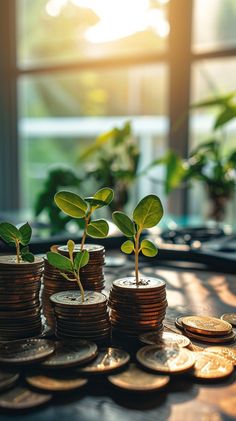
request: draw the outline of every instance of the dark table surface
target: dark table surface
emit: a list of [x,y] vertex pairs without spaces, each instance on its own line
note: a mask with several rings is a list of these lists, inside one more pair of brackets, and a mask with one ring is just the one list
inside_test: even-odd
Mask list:
[[[84,389],[69,394],[62,394],[55,396],[47,406],[23,413],[0,413],[0,420],[49,421],[53,420],[88,421],[137,421],[141,420],[154,421],[170,420],[177,421],[209,421],[236,420],[236,369],[234,374],[220,382],[200,382],[188,375],[173,376],[169,385],[164,390],[146,394],[135,394],[121,391],[108,383],[105,376],[95,376],[91,377],[88,384]],[[166,330],[174,328],[174,321],[176,316],[193,314],[218,316],[227,312],[236,312],[236,276],[210,272],[193,268],[185,268],[179,269],[163,267],[156,265],[150,265],[146,261],[141,263],[140,273],[147,276],[161,276],[166,280],[167,286],[168,309],[165,321]],[[133,263],[130,259],[120,267],[107,266],[105,270],[107,283],[106,292],[108,292],[114,279],[133,274]],[[124,343],[122,348],[127,349],[128,345]],[[204,345],[194,342],[197,345],[204,346]]]

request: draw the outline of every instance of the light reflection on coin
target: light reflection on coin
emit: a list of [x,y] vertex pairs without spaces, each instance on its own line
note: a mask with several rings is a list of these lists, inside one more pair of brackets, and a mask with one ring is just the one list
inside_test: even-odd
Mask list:
[[64,391],[62,392],[73,390],[81,387],[85,385],[88,381],[87,379],[83,378],[72,378],[65,378],[55,377],[40,375],[34,375],[36,376],[32,376],[26,377],[27,382],[32,386],[42,390],[55,392]]
[[52,341],[50,341],[43,339],[25,339],[23,340],[19,340],[5,343],[0,345],[0,362],[2,363],[19,364],[23,364],[36,362],[42,360],[53,353],[55,349]]
[[0,373],[0,391],[4,390],[10,387],[15,384],[19,377],[19,375],[18,373],[14,373],[6,372],[1,370]]
[[88,374],[97,373],[102,373],[110,371],[117,369],[126,364],[127,364],[130,358],[129,354],[125,351],[117,348],[108,347],[107,349],[100,351],[96,359],[84,367],[79,369],[80,373]]
[[208,335],[223,335],[228,333],[232,330],[232,326],[227,322],[220,319],[214,318],[216,317],[200,316],[188,316],[190,317],[185,317],[182,319],[182,323],[185,329],[187,329],[192,332],[194,333],[198,333]]
[[165,347],[161,348],[156,345],[147,345],[139,350],[136,355],[137,359],[139,363],[146,367],[157,371],[171,373],[179,373],[184,372],[192,368],[194,364],[195,360],[194,354],[186,348],[181,348]]
[[108,379],[112,384],[123,389],[139,392],[145,392],[157,390],[165,386],[170,380],[169,376],[159,375],[145,372],[139,368],[133,363],[129,365],[128,369],[121,373],[109,376]]
[[193,375],[197,378],[204,379],[216,379],[223,378],[231,374],[234,368],[232,363],[224,357],[208,352],[201,352],[195,353],[196,362],[195,362]]
[[189,346],[191,342],[190,341],[186,336],[174,333],[168,332],[164,332],[161,334],[157,332],[148,332],[143,334],[139,336],[140,341],[146,344],[152,345],[157,344],[155,345],[166,346],[175,346],[180,347],[180,348]]
[[227,343],[232,342],[235,338],[236,337],[233,331],[227,334],[219,336],[205,335],[199,333],[199,334],[187,331],[187,330],[184,331],[186,335],[194,340],[207,343]]
[[225,347],[221,346],[211,346],[213,347],[209,347],[205,348],[205,351],[208,352],[214,353],[225,358],[230,361],[235,367],[236,365],[236,348]]
[[222,315],[221,318],[223,320],[229,323],[233,326],[236,327],[236,313],[226,313]]
[[97,344],[85,340],[81,340],[75,341],[71,341],[59,341],[55,343],[55,352],[48,358],[42,364],[43,367],[52,368],[59,368],[70,367],[78,365],[86,362],[96,357],[97,353]]
[[43,404],[47,402],[52,398],[52,394],[41,394],[37,392],[32,391],[24,387],[18,386],[0,395],[0,408],[8,409],[13,410],[27,409],[35,407]]

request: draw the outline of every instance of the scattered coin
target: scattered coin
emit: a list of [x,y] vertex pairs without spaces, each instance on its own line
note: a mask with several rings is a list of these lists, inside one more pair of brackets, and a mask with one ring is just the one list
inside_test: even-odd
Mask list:
[[105,373],[119,368],[123,366],[129,362],[130,358],[129,354],[125,351],[121,349],[109,347],[104,350],[101,350],[95,360],[94,360],[84,367],[79,369],[79,373],[88,374]]
[[85,385],[88,381],[87,379],[83,378],[79,378],[75,376],[68,377],[64,378],[63,376],[59,377],[60,376],[54,377],[43,375],[36,375],[34,376],[30,376],[26,377],[26,381],[32,386],[41,390],[49,391],[54,392],[64,392],[69,391],[80,388],[81,387]]
[[219,336],[215,336],[199,334],[191,332],[187,330],[185,330],[185,335],[194,340],[207,343],[227,343],[231,342],[235,340],[236,336],[233,331],[227,334]]
[[19,373],[14,373],[6,372],[1,370],[0,373],[0,391],[5,390],[14,385],[18,379],[19,377]]
[[236,313],[226,313],[222,315],[221,318],[223,320],[229,323],[233,326],[236,327]]
[[59,368],[70,367],[85,363],[95,358],[97,354],[97,346],[95,343],[89,342],[85,340],[79,340],[75,341],[59,341],[55,342],[55,351],[48,359],[41,363],[43,367],[52,368]]
[[219,346],[213,346],[205,348],[205,351],[208,352],[214,353],[225,358],[230,361],[235,367],[236,365],[236,348],[227,347]]
[[148,332],[143,334],[139,336],[140,341],[146,344],[152,345],[156,344],[157,345],[170,347],[168,346],[175,346],[180,347],[180,348],[189,346],[191,342],[190,341],[186,336],[170,332],[165,332],[161,333],[155,332]]
[[147,345],[139,350],[136,355],[138,362],[142,365],[150,369],[157,371],[169,373],[179,373],[186,372],[194,366],[195,360],[194,353],[185,348],[181,348],[165,347],[161,348],[156,345]]
[[232,331],[232,326],[227,322],[220,319],[214,317],[202,316],[188,316],[190,317],[185,317],[182,319],[182,323],[185,329],[186,329],[194,333],[198,333],[208,335],[212,335],[214,336],[219,335],[223,335],[228,333]]
[[0,408],[14,410],[20,410],[27,409],[39,406],[51,400],[52,396],[51,394],[41,394],[37,392],[32,391],[24,387],[18,386],[5,392],[0,395]]
[[5,343],[0,345],[0,363],[19,364],[27,364],[37,362],[43,360],[54,352],[55,348],[52,341],[50,341],[43,339],[25,339],[21,340],[15,341]]
[[233,371],[234,367],[232,363],[224,357],[217,355],[213,353],[202,351],[204,352],[199,352],[195,353],[195,358],[196,360],[193,373],[194,377],[201,379],[216,379],[223,378],[230,375]]
[[127,369],[121,373],[108,376],[108,380],[114,385],[123,389],[139,392],[144,392],[154,391],[159,389],[167,385],[170,379],[170,376],[159,375],[145,372],[139,368],[132,362]]

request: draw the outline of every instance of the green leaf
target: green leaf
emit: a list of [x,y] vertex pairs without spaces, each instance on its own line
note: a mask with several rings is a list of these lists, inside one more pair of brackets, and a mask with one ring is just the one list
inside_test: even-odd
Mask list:
[[2,222],[1,224],[0,222],[0,236],[4,242],[9,243],[7,244],[14,243],[15,243],[16,240],[20,241],[21,239],[21,234],[19,230],[13,225],[10,223],[6,222]]
[[88,206],[86,202],[78,195],[72,192],[66,191],[61,191],[57,193],[56,193],[54,197],[55,202],[59,209],[63,211],[63,212],[71,217],[77,218],[81,218],[85,217],[87,210]]
[[73,240],[68,240],[67,245],[69,255],[71,262],[73,259],[73,254],[75,246],[75,244]]
[[150,228],[156,225],[161,219],[163,215],[163,208],[160,199],[155,195],[148,195],[142,199],[138,204],[134,210],[133,215],[133,219],[135,222],[139,227],[139,229]]
[[130,240],[125,241],[121,246],[121,249],[124,253],[129,254],[131,254],[134,250],[134,243]]
[[109,230],[109,227],[108,222],[102,219],[98,219],[100,220],[95,220],[90,222],[87,228],[87,233],[90,237],[97,238],[105,238],[108,234]]
[[153,257],[157,255],[158,251],[155,245],[149,240],[142,240],[141,245],[141,250],[144,256],[151,257]]
[[28,223],[29,222],[27,222],[19,228],[19,231],[21,235],[20,243],[23,245],[25,245],[29,244],[31,237],[32,233],[32,229]]
[[214,126],[214,129],[216,129],[223,126],[224,125],[228,122],[235,118],[236,118],[236,107],[230,106],[232,107],[227,107],[220,113],[216,119]]
[[203,108],[213,106],[221,106],[226,104],[235,96],[235,92],[221,96],[215,97],[208,100],[202,101],[198,103],[191,105],[191,108]]
[[133,237],[135,234],[136,233],[135,226],[132,220],[124,213],[119,211],[115,211],[114,213],[113,211],[112,217],[113,221],[123,234],[128,237]]
[[106,202],[102,201],[103,200],[96,199],[93,197],[86,197],[84,200],[88,203],[89,203],[91,207],[98,207],[96,208],[106,206]]
[[77,272],[83,267],[87,265],[89,261],[89,252],[86,250],[84,250],[77,253],[74,262],[74,267]]
[[27,253],[21,254],[22,260],[25,261],[29,262],[30,263],[34,262],[35,258],[33,254],[29,252]]
[[105,206],[105,205],[109,205],[113,199],[114,195],[113,189],[106,187],[99,190],[94,194],[93,198],[99,200],[100,200],[106,204],[104,205],[98,206],[99,207]]
[[70,259],[58,253],[52,252],[48,252],[47,255],[47,257],[49,264],[60,270],[72,272],[73,271],[73,267],[71,262]]

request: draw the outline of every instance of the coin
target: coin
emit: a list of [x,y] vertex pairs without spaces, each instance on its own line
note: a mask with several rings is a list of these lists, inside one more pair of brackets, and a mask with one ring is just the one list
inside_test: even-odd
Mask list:
[[87,306],[97,306],[106,302],[106,296],[101,293],[99,293],[91,291],[85,291],[85,299],[83,303],[82,300],[81,293],[78,291],[64,291],[59,293],[58,293],[51,296],[51,301],[59,306],[66,306],[64,307],[71,306],[76,306],[80,305],[84,307]]
[[169,332],[164,332],[161,334],[157,332],[148,332],[143,334],[139,337],[140,341],[146,344],[152,345],[154,344],[164,346],[176,346],[182,348],[182,347],[186,347],[190,345],[190,339],[182,335]]
[[175,322],[176,327],[182,330],[184,329],[183,324],[182,326],[182,321],[184,317],[190,317],[188,316],[178,316],[180,317],[176,317]]
[[37,392],[32,391],[24,387],[18,386],[0,395],[0,408],[14,410],[29,409],[43,404],[47,402],[52,398],[52,394],[41,394]]
[[2,255],[4,256],[0,256],[0,265],[1,269],[3,267],[13,266],[18,269],[18,268],[22,268],[26,266],[29,267],[33,267],[38,265],[41,266],[43,265],[43,259],[39,257],[36,256],[34,262],[30,263],[25,261],[22,261],[19,263],[16,262],[16,256],[14,255],[6,255],[8,256]]
[[230,332],[232,330],[232,326],[227,322],[220,319],[214,318],[216,317],[198,316],[188,316],[190,317],[185,317],[182,319],[182,323],[185,329],[187,329],[192,332],[194,333],[198,333],[208,335],[213,335],[213,336],[226,334]]
[[224,357],[217,355],[213,353],[202,351],[204,352],[199,352],[195,353],[195,358],[196,360],[193,373],[194,377],[201,379],[216,379],[223,378],[229,375],[233,372],[234,367],[232,363]]
[[166,284],[163,280],[157,278],[153,278],[141,279],[139,284],[137,287],[135,279],[132,277],[126,277],[128,278],[123,278],[115,280],[113,283],[113,287],[116,288],[123,288],[127,289],[127,288],[136,290],[137,293],[142,292],[142,290],[146,290],[146,289],[150,290],[158,288],[164,288]]
[[213,346],[205,348],[205,351],[208,352],[214,353],[225,358],[230,361],[235,367],[236,365],[236,348],[227,347],[219,346]]
[[1,370],[0,373],[0,391],[4,390],[14,385],[15,384],[19,377],[19,373],[14,373],[6,372]]
[[41,364],[43,367],[52,368],[59,368],[70,367],[85,363],[86,362],[91,360],[96,357],[97,353],[97,345],[91,342],[84,340],[79,340],[75,341],[71,341],[69,342],[65,341],[55,342],[55,353],[51,356]]
[[123,389],[128,390],[139,392],[146,392],[158,390],[168,384],[170,377],[168,376],[154,374],[145,372],[139,368],[132,362],[127,369],[121,373],[108,376],[108,380],[114,385]]
[[221,318],[223,320],[229,323],[233,326],[236,327],[236,313],[226,313],[222,315]]
[[142,365],[150,369],[157,371],[171,373],[181,373],[189,370],[194,366],[195,358],[192,352],[185,348],[164,347],[162,348],[156,345],[147,345],[139,350],[136,355],[138,362]]
[[198,334],[191,332],[190,333],[187,329],[185,330],[184,331],[186,336],[188,336],[188,337],[196,340],[197,341],[209,343],[223,343],[232,342],[235,338],[236,336],[233,331],[227,334],[219,336],[212,336],[208,335]]
[[103,373],[111,371],[119,368],[123,366],[129,362],[130,358],[129,354],[125,351],[121,349],[109,347],[104,350],[101,350],[95,360],[94,360],[84,367],[79,369],[79,372],[85,374],[90,374]]
[[42,360],[50,355],[54,352],[55,348],[52,341],[50,341],[43,339],[26,339],[24,340],[14,341],[3,344],[0,345],[0,363],[20,364],[24,364],[37,362]]
[[80,388],[86,384],[87,384],[88,380],[84,378],[80,378],[71,375],[68,379],[68,377],[64,378],[63,376],[59,377],[60,376],[54,377],[43,375],[36,375],[34,376],[28,376],[26,377],[26,381],[32,386],[41,390],[56,392],[64,392],[69,391]]

